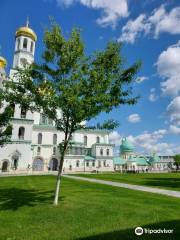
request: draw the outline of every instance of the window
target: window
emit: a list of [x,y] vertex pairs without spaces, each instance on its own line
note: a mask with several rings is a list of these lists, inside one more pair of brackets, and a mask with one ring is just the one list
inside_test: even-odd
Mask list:
[[79,160],[77,160],[76,163],[76,167],[79,167]]
[[86,166],[89,167],[89,162],[86,162]]
[[23,49],[27,49],[27,42],[28,42],[26,38],[24,38],[23,45]]
[[109,149],[107,149],[106,152],[107,156],[109,156]]
[[53,134],[53,144],[56,145],[57,143],[57,134]]
[[20,140],[24,140],[25,128],[24,127],[20,127],[19,129],[18,136]]
[[56,147],[53,147],[53,155],[56,155]]
[[21,118],[26,118],[26,109],[25,108],[21,108]]
[[27,59],[25,58],[20,58],[20,62],[22,66],[26,66],[28,63]]
[[81,149],[82,148],[77,148],[77,155],[81,155],[82,154]]
[[39,124],[46,125],[53,125],[53,123],[52,119],[50,119],[44,114],[40,114],[40,120]]
[[105,168],[106,166],[106,161],[103,161],[103,164]]
[[12,159],[13,160],[12,167],[14,170],[17,170],[18,166],[18,162],[19,158],[18,156],[13,156]]
[[100,151],[100,155],[103,156],[103,149],[101,147]]
[[30,51],[33,52],[33,45],[34,47],[33,41],[31,41]]
[[38,144],[42,144],[42,133],[38,133]]
[[87,143],[87,136],[84,136],[84,144],[86,147]]
[[46,122],[46,116],[43,114],[41,114],[40,117],[40,124],[44,124],[45,126]]
[[53,120],[49,118],[48,119],[48,123],[49,125],[53,125]]
[[96,143],[100,143],[100,138],[101,137],[97,136],[96,141]]
[[41,149],[38,145],[37,151],[37,155],[39,155],[41,153]]
[[92,164],[93,167],[95,167],[95,161],[93,161]]
[[75,155],[78,155],[78,149],[79,148],[75,147]]
[[21,49],[20,48],[20,39],[18,37],[17,42],[17,50]]

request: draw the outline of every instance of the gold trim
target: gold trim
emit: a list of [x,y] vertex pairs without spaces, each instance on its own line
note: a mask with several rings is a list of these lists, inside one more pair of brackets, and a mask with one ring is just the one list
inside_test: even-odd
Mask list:
[[5,68],[7,64],[7,63],[6,59],[0,56],[0,68]]
[[37,36],[33,30],[31,28],[27,27],[20,27],[16,32],[15,36],[17,37],[22,36],[30,37],[32,40],[37,41]]

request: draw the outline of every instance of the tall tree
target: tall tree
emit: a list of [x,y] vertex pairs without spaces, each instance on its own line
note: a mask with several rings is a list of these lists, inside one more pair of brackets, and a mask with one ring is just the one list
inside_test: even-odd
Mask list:
[[[131,83],[132,83],[135,75],[140,67],[140,63],[138,62],[128,68],[124,68],[124,59],[121,54],[121,44],[114,42],[109,42],[104,50],[96,52],[89,56],[85,55],[85,48],[78,29],[73,29],[68,40],[63,35],[59,26],[54,22],[50,29],[45,31],[44,40],[45,49],[42,56],[42,63],[24,67],[24,69],[18,69],[16,76],[17,82],[9,81],[8,86],[14,94],[10,96],[10,99],[18,103],[31,111],[43,111],[48,117],[54,120],[56,129],[64,133],[64,140],[59,144],[60,156],[60,161],[57,178],[54,202],[57,206],[60,189],[60,185],[64,158],[68,148],[72,134],[77,130],[86,128],[83,122],[88,121],[103,112],[109,113],[112,109],[124,104],[135,104],[138,98],[133,96]],[[113,129],[117,124],[111,120],[102,124],[101,128],[106,128]],[[59,113],[56,109],[60,109]]]
[[178,154],[173,157],[174,159],[174,165],[176,166],[176,170],[179,170],[180,166],[180,154]]

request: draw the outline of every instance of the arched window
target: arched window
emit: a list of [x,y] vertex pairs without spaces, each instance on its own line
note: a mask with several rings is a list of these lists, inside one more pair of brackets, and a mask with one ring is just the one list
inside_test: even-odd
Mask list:
[[53,134],[53,144],[56,145],[57,143],[57,134]]
[[109,156],[109,149],[107,149],[106,152],[107,156]]
[[42,133],[38,133],[38,144],[42,144]]
[[96,141],[96,143],[100,143],[100,138],[101,137],[97,136]]
[[20,127],[19,129],[18,136],[20,140],[24,140],[25,128],[24,127]]
[[23,49],[27,49],[27,42],[28,42],[26,37],[25,39],[24,37],[23,45]]
[[87,160],[86,165],[88,168],[89,166],[89,162]]
[[103,156],[103,149],[101,147],[100,151],[100,155]]
[[77,160],[76,163],[76,167],[79,167],[79,160]]
[[25,108],[21,108],[21,118],[26,118],[26,109]]
[[21,49],[20,48],[20,39],[18,37],[17,42],[17,50]]
[[106,160],[104,160],[103,163],[104,167],[106,167]]
[[37,151],[37,155],[39,155],[41,153],[41,149],[38,145]]
[[33,52],[33,45],[34,47],[33,41],[31,41],[30,51]]
[[15,155],[15,156],[12,157],[13,162],[12,163],[12,168],[15,170],[17,170],[18,166],[18,163],[19,157]]
[[86,147],[87,143],[87,136],[84,136],[84,144]]

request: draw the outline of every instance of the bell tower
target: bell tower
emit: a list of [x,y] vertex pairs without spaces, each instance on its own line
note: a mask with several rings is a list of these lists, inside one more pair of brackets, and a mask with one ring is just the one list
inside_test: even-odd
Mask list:
[[34,60],[35,46],[36,40],[37,42],[37,37],[35,33],[29,26],[29,21],[27,18],[26,26],[18,28],[15,34],[15,48],[13,64],[13,69],[20,67],[20,68],[24,66],[24,64],[28,63],[31,64]]

